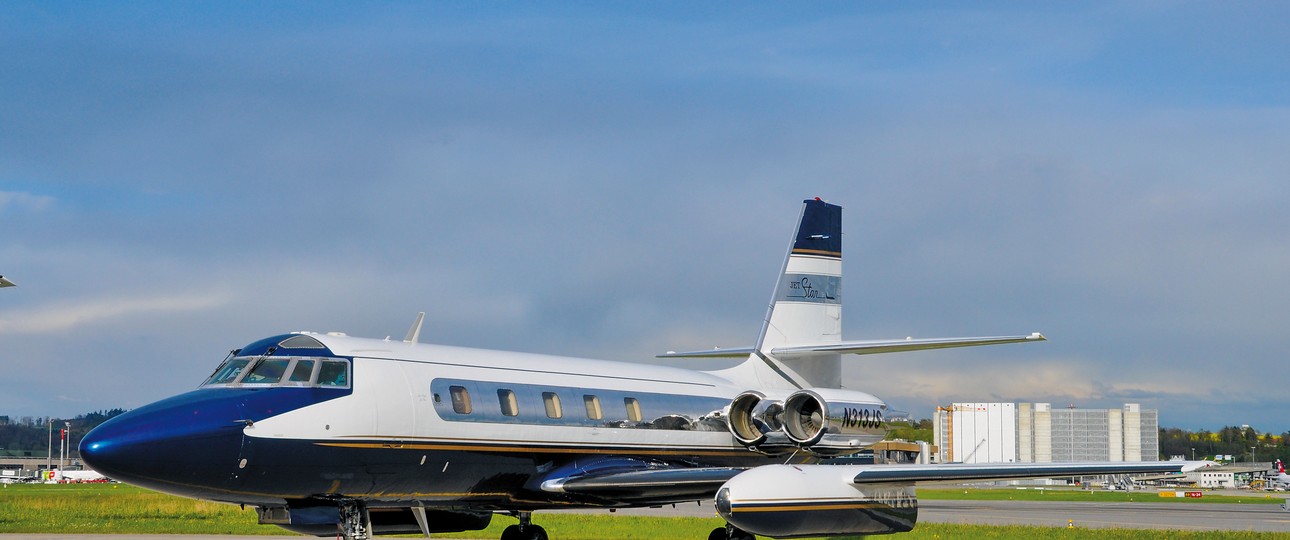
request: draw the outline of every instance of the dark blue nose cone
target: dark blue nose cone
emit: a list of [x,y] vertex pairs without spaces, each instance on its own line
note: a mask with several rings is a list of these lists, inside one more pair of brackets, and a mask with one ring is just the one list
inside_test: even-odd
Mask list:
[[113,418],[94,429],[83,438],[80,444],[81,457],[89,467],[113,479],[157,490],[191,497],[221,499],[220,494],[235,489],[240,482],[239,473],[245,465],[242,461],[243,429],[241,400],[237,393],[222,389],[204,389],[187,393],[139,408]]

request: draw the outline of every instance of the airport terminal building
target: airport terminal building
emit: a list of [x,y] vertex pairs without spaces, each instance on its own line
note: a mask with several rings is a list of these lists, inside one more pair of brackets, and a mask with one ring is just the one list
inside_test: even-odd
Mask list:
[[1039,463],[1085,461],[1154,461],[1159,459],[1158,412],[1153,409],[1142,409],[1139,404],[1129,403],[1118,409],[1085,409],[1071,408],[1053,409],[1049,403],[955,403],[948,407],[938,407],[933,418],[935,444],[939,450],[937,456],[939,462],[993,463],[1020,462]]

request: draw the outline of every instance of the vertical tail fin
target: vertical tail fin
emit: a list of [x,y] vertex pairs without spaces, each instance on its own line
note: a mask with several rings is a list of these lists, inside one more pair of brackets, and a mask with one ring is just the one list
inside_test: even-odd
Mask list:
[[816,345],[841,341],[841,294],[842,246],[841,207],[816,199],[805,201],[798,227],[787,254],[754,349],[746,362],[730,370],[753,376],[765,387],[838,388],[842,379],[840,355],[818,355],[785,359],[775,358],[770,351],[776,347]]
[[1041,341],[1046,339],[1040,334],[1009,336],[851,341],[841,339],[842,208],[818,199],[805,201],[797,230],[784,262],[756,343],[755,347],[688,353],[668,353],[665,357],[746,357],[745,361],[737,366],[713,373],[737,383],[774,390],[816,388],[841,388],[841,354],[868,354]]

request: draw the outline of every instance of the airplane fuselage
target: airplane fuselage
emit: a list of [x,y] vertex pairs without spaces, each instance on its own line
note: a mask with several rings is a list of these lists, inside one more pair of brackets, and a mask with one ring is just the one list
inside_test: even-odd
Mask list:
[[[687,466],[749,467],[785,461],[747,449],[731,438],[723,411],[744,388],[709,373],[665,367],[326,335],[280,335],[246,347],[228,362],[270,357],[281,362],[281,371],[322,370],[323,359],[347,367],[344,384],[321,384],[315,374],[296,382],[276,371],[272,383],[251,382],[256,369],[229,383],[213,379],[196,390],[127,413],[104,424],[82,449],[96,468],[114,478],[179,495],[251,505],[280,505],[303,498],[362,498],[373,506],[418,503],[486,509],[536,509],[570,505],[623,506],[622,500],[585,498],[541,491],[539,483],[548,473],[567,474],[559,469],[598,470],[639,467],[642,462]],[[319,347],[293,349],[275,345],[294,337],[312,339]],[[678,500],[665,496],[629,504],[656,504]],[[875,425],[871,437],[880,440],[886,429]],[[130,433],[117,433],[116,426],[128,426]]]

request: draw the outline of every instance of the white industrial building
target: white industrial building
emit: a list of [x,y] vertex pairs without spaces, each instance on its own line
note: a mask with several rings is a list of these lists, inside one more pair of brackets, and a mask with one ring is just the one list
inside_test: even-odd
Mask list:
[[1022,462],[1037,463],[1083,461],[1153,461],[1158,459],[1158,415],[1155,409],[1142,410],[1139,404],[1125,404],[1121,409],[1053,409],[1049,403],[955,403],[949,407],[938,407],[933,419],[938,461],[976,463]]
[[1214,472],[1202,471],[1186,473],[1187,478],[1201,488],[1235,488],[1237,485],[1234,472],[1226,472],[1220,471]]

